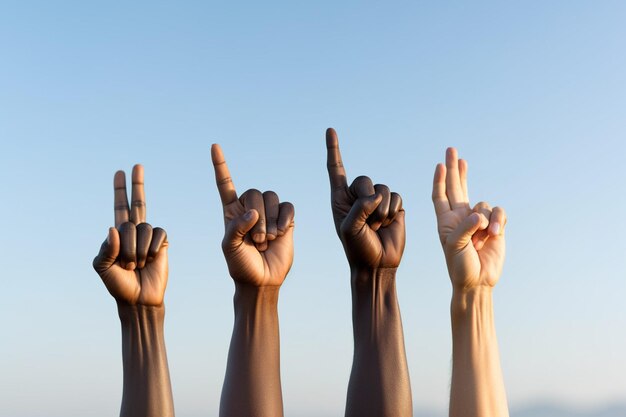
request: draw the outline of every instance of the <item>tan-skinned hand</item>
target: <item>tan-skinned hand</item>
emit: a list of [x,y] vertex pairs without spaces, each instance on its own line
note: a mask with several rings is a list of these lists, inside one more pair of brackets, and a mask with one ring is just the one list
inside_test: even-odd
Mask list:
[[330,128],[326,131],[327,165],[331,188],[331,203],[336,231],[342,242],[350,265],[359,268],[398,268],[405,246],[405,215],[400,195],[390,191],[386,185],[379,184],[373,185],[371,179],[365,176],[359,176],[348,187],[346,174],[342,161],[337,135],[334,129]]
[[294,251],[293,247],[294,207],[289,201],[280,203],[277,194],[272,191],[261,192],[255,189],[248,190],[238,197],[222,151],[219,145],[214,144],[210,150],[215,171],[215,177],[223,208],[225,231],[222,247],[231,277],[237,282],[258,287],[269,286],[281,286],[292,265]]
[[146,222],[146,209],[144,187],[144,173],[142,165],[135,165],[132,174],[132,186],[131,209],[129,209],[127,197],[125,173],[121,171],[116,172],[114,179],[114,197],[115,227],[110,228],[108,236],[94,260],[93,265],[111,294],[116,300],[133,305],[162,306],[168,278],[167,237],[166,232],[160,228],[154,228]]
[[454,288],[465,289],[495,286],[501,274],[505,256],[505,244],[504,231],[507,219],[504,209],[499,207],[491,208],[486,202],[480,202],[473,207],[470,206],[467,187],[467,174],[468,166],[466,161],[458,158],[456,149],[448,148],[446,152],[446,163],[437,165],[434,176],[432,197],[437,217],[438,232],[443,248],[450,277]]

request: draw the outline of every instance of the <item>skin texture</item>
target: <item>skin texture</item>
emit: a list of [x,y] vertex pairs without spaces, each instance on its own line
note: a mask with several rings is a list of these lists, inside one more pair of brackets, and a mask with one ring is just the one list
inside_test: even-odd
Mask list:
[[278,196],[272,190],[262,193],[255,189],[248,190],[238,197],[223,154],[219,145],[213,144],[211,151],[217,186],[223,207],[225,230],[222,246],[229,272],[235,283],[234,307],[235,315],[234,327],[229,351],[226,374],[220,404],[220,417],[283,417],[283,408],[280,375],[280,348],[278,314],[277,307],[280,287],[291,267],[293,259],[294,206],[287,202],[280,203]]
[[492,292],[501,275],[505,254],[504,230],[506,223],[506,215],[503,209],[498,207],[492,208],[484,201],[470,207],[467,188],[467,162],[458,158],[455,148],[449,148],[446,153],[446,163],[437,165],[434,178],[432,196],[437,218],[439,236],[442,244],[453,289],[451,305],[451,315],[453,342],[453,365],[449,416],[454,417],[508,417],[508,408],[500,364],[494,319]]
[[336,231],[342,243],[350,266],[351,276],[354,345],[353,365],[347,394],[346,417],[412,417],[412,403],[401,318],[396,294],[395,277],[405,247],[405,217],[401,197],[382,184],[374,185],[368,177],[359,176],[348,186],[346,174],[342,161],[336,132],[332,128],[326,131],[327,164],[331,188],[331,203]]
[[119,170],[114,176],[114,195],[115,227],[109,229],[108,235],[92,265],[117,303],[122,329],[123,375],[123,396],[120,417],[170,417],[175,415],[164,338],[163,328],[165,311],[163,301],[168,278],[167,237],[163,228],[154,228],[146,222],[146,211],[143,166],[135,165],[132,175],[132,196],[130,210],[127,198],[125,173]]

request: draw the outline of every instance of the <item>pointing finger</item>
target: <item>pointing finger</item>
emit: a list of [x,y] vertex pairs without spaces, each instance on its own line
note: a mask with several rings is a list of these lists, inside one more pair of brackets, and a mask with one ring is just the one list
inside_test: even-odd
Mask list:
[[347,179],[345,169],[342,161],[337,134],[333,128],[328,128],[326,132],[327,160],[327,167],[332,190],[347,187]]
[[131,202],[130,221],[136,225],[146,222],[146,208],[144,186],[144,170],[142,165],[138,164],[133,167],[132,176],[132,187]]
[[211,155],[215,173],[215,177],[217,186],[223,206],[230,204],[237,200],[237,194],[224,157],[221,147],[217,144],[213,144],[211,148]]
[[127,197],[125,173],[120,170],[115,173],[114,180],[114,204],[115,222],[115,226],[118,227],[122,224],[129,221],[129,210]]

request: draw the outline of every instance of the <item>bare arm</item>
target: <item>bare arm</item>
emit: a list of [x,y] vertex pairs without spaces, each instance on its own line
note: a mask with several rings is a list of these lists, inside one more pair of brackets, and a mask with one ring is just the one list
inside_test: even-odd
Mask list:
[[174,408],[163,331],[165,311],[163,300],[168,277],[167,240],[165,231],[160,228],[153,228],[147,223],[143,182],[143,168],[137,164],[133,170],[132,207],[129,211],[126,191],[125,176],[121,170],[114,177],[115,198],[115,228],[110,228],[107,240],[102,244],[100,252],[94,260],[93,265],[111,294],[116,299],[122,330],[123,386],[123,394],[120,417],[174,417]]
[[293,259],[293,242],[294,210],[292,203],[280,203],[277,195],[270,191],[263,193],[254,189],[248,190],[238,198],[220,146],[212,145],[212,158],[218,187],[224,210],[225,232],[222,247],[231,276],[235,282],[234,310],[235,318],[220,406],[220,417],[282,417],[283,409],[280,376],[280,348],[278,314],[277,307],[280,288],[291,266]]
[[347,397],[346,417],[412,417],[412,401],[401,319],[396,293],[396,271],[403,253],[405,241],[404,212],[401,197],[382,184],[374,185],[368,177],[357,177],[349,187],[340,154],[337,136],[333,129],[328,129],[326,136],[328,155],[327,162],[331,186],[331,201],[336,230],[342,242],[351,270],[351,277],[354,345],[354,356]]
[[458,159],[456,149],[448,148],[446,155],[446,165],[439,164],[436,169],[433,187],[433,200],[437,216],[439,236],[442,244],[453,288],[451,311],[453,346],[453,364],[449,416],[454,417],[508,417],[508,409],[500,362],[495,328],[492,296],[493,290],[501,275],[505,253],[504,230],[507,219],[504,210],[498,207],[492,209],[486,202],[481,202],[470,208],[467,187],[467,162]]

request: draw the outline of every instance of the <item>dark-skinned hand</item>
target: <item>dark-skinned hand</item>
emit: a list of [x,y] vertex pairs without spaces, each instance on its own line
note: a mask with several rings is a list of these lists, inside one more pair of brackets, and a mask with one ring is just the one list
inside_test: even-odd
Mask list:
[[399,266],[405,245],[405,216],[400,195],[390,190],[386,185],[372,183],[371,179],[365,176],[359,176],[348,186],[346,174],[342,161],[337,135],[334,129],[330,128],[326,131],[327,165],[331,188],[331,203],[336,231],[343,244],[350,265],[354,267],[371,268],[394,268]]
[[293,248],[294,206],[288,202],[280,203],[277,194],[272,191],[261,192],[255,189],[248,190],[238,197],[222,151],[219,145],[214,144],[210,150],[215,171],[215,177],[223,208],[225,231],[222,247],[231,277],[237,282],[258,287],[269,286],[281,286],[292,265],[294,252]]
[[135,165],[132,174],[132,188],[131,209],[128,204],[125,174],[122,170],[115,173],[114,180],[114,199],[115,227],[110,228],[107,238],[102,245],[99,253],[93,261],[93,266],[102,279],[107,289],[116,300],[133,305],[162,306],[168,278],[167,238],[165,230],[153,227],[146,222],[146,209],[144,189],[144,174],[142,165]]

